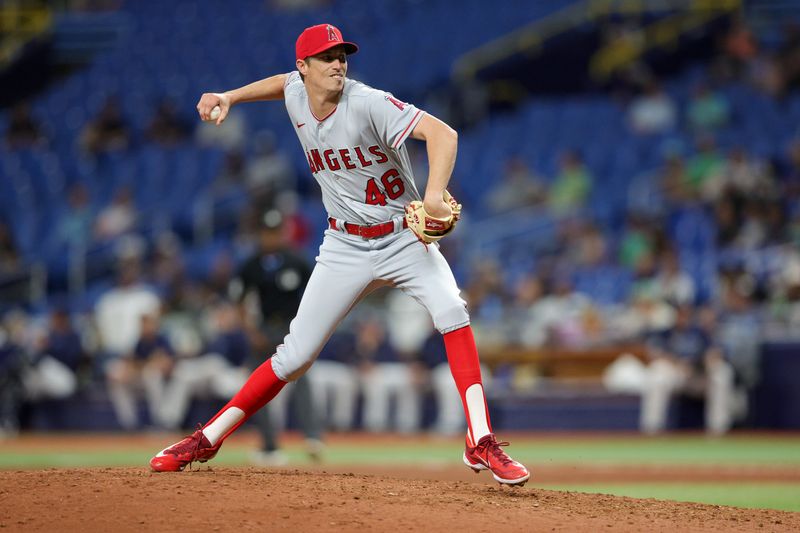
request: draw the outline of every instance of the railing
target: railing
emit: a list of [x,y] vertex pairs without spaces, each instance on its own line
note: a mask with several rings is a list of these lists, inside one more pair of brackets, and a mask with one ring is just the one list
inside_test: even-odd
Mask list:
[[48,30],[52,25],[52,15],[50,11],[44,8],[23,8],[11,6],[0,8],[0,34],[4,37],[0,42],[0,65],[4,65],[13,60],[17,53],[26,42]]
[[516,30],[467,52],[454,62],[452,77],[457,82],[474,78],[477,73],[488,66],[518,54],[532,55],[538,52],[545,41],[580,25],[615,14],[628,15],[656,12],[678,11],[690,14],[684,28],[671,22],[664,26],[656,26],[648,30],[653,36],[653,42],[648,41],[634,50],[611,48],[598,51],[597,67],[592,67],[600,74],[611,68],[618,68],[625,61],[635,58],[646,49],[674,41],[676,31],[681,32],[694,28],[712,18],[742,9],[742,0],[588,0],[583,2],[578,2],[552,14],[536,20]]

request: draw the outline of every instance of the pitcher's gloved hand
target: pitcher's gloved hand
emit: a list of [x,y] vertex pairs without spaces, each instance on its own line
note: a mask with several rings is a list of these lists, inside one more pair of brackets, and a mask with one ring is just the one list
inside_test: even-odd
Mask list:
[[443,199],[450,207],[450,215],[444,218],[434,217],[430,215],[426,212],[422,201],[416,200],[405,207],[405,214],[408,227],[413,231],[420,240],[428,244],[435,242],[447,235],[453,230],[460,217],[462,206],[445,190],[443,194]]

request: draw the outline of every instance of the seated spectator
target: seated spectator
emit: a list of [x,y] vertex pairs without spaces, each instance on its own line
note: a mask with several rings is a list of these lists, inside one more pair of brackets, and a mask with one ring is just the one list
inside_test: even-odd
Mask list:
[[708,180],[716,180],[720,179],[719,175],[725,172],[725,160],[718,150],[714,138],[710,136],[701,136],[697,142],[697,150],[694,156],[690,158],[687,169],[687,188],[690,193],[692,198],[700,198]]
[[550,280],[541,296],[535,299],[533,304],[528,308],[520,337],[523,346],[535,348],[546,346],[553,347],[574,346],[582,343],[588,333],[586,320],[591,318],[591,301],[585,295],[574,290],[574,285],[568,274],[560,272]]
[[725,194],[733,194],[751,197],[761,197],[773,195],[774,187],[768,165],[750,156],[745,149],[739,147],[731,150],[725,162],[722,171],[712,174],[705,182],[701,192],[703,199],[709,202],[716,202]]
[[94,227],[94,234],[97,239],[101,241],[111,240],[126,234],[135,229],[138,218],[138,214],[134,202],[133,193],[129,187],[123,185],[115,194],[110,204],[105,207],[98,213]]
[[320,414],[326,427],[335,431],[347,431],[352,430],[356,411],[356,402],[359,390],[358,374],[355,362],[355,345],[353,336],[346,333],[336,333],[328,342],[307,374],[315,407],[314,411]]
[[706,428],[709,433],[716,435],[725,434],[732,425],[734,401],[733,389],[734,383],[734,373],[730,364],[724,359],[722,351],[702,328],[697,325],[692,306],[680,306],[677,310],[675,325],[671,328],[652,335],[648,345],[649,363],[642,392],[640,427],[643,432],[650,434],[662,432],[666,427],[667,415],[671,398],[678,394],[704,397],[706,404]]
[[663,167],[659,171],[659,180],[665,196],[671,206],[679,206],[689,202],[694,199],[695,192],[689,187],[689,183],[686,166],[686,162],[681,154],[676,152],[671,152],[665,155]]
[[387,341],[385,327],[375,318],[368,318],[357,327],[355,346],[356,356],[360,362],[361,383],[364,399],[363,419],[365,430],[373,432],[383,432],[389,430],[391,417],[390,408],[393,397],[395,402],[394,430],[403,433],[410,433],[418,430],[421,422],[421,396],[418,388],[419,380],[410,361],[403,361]]
[[677,126],[677,113],[676,106],[673,100],[656,81],[651,81],[646,86],[643,94],[633,99],[628,109],[628,121],[633,131],[642,135],[659,134],[671,131]]
[[33,147],[40,147],[47,144],[47,139],[40,124],[34,118],[31,113],[30,108],[26,103],[20,103],[12,108],[8,126],[5,136],[6,143],[10,149],[14,150]]
[[493,189],[487,200],[488,207],[494,213],[501,213],[518,208],[535,206],[543,201],[545,197],[545,191],[540,181],[531,171],[523,159],[519,157],[513,157],[506,162],[505,169],[501,183]]
[[149,141],[167,147],[176,145],[188,139],[191,133],[191,129],[188,123],[179,113],[173,101],[168,98],[164,98],[159,104],[145,132],[145,138]]
[[128,389],[135,376],[131,376],[129,370],[134,366],[124,360],[133,358],[133,353],[141,336],[142,316],[157,314],[160,308],[160,298],[139,280],[140,266],[137,260],[128,260],[118,263],[118,278],[115,286],[102,294],[95,307],[95,320],[97,328],[100,351],[104,366],[103,370],[110,385],[109,391],[120,425],[127,429],[134,429],[138,422],[137,414]]
[[645,216],[634,213],[629,213],[624,231],[620,240],[618,258],[620,264],[625,267],[633,270],[637,269],[642,261],[653,257],[656,251],[656,236],[651,224]]
[[661,254],[659,270],[654,280],[654,287],[656,297],[663,301],[670,302],[677,305],[692,305],[695,301],[696,291],[694,282],[692,278],[686,271],[682,270],[678,254],[675,250],[668,250]]
[[89,192],[85,184],[79,181],[69,187],[67,193],[67,211],[60,217],[57,227],[56,244],[63,244],[69,247],[83,247],[87,245],[90,239],[92,232],[93,215],[89,197]]
[[548,204],[553,211],[562,214],[581,208],[587,200],[592,188],[592,178],[578,153],[573,151],[565,151],[559,159],[559,172],[551,186],[548,195]]
[[80,146],[86,152],[92,155],[97,155],[102,153],[126,150],[130,143],[130,134],[129,127],[123,116],[117,97],[109,97],[95,118],[85,125],[80,137]]
[[193,397],[209,397],[221,399],[229,399],[241,388],[250,373],[246,365],[250,352],[250,345],[237,308],[229,302],[221,301],[212,307],[209,317],[210,338],[199,355],[184,357],[176,361],[171,379],[166,388],[159,412],[159,421],[162,426],[169,429],[179,428],[184,422]]
[[687,110],[687,122],[690,128],[697,132],[709,132],[726,126],[730,120],[730,104],[726,98],[720,93],[712,91],[706,84],[699,84],[694,89]]
[[62,308],[57,308],[50,314],[49,331],[41,331],[35,340],[34,348],[30,364],[23,373],[23,381],[27,399],[34,401],[50,399],[65,399],[77,391],[79,366],[84,362],[85,355],[80,338],[71,325],[69,312]]
[[140,335],[131,353],[115,359],[107,366],[107,375],[109,391],[120,425],[125,429],[134,429],[140,426],[137,403],[140,392],[143,392],[147,404],[151,422],[158,423],[159,414],[165,400],[164,394],[166,379],[173,366],[173,351],[166,338],[160,331],[160,321],[157,310],[153,312],[142,314],[140,318]]

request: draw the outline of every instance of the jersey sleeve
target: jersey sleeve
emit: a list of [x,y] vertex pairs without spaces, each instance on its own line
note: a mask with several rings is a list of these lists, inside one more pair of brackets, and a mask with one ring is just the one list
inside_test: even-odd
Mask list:
[[386,145],[394,149],[399,149],[424,115],[423,111],[408,103],[402,102],[387,92],[375,90],[369,96],[367,105],[369,117],[379,137],[385,141]]
[[295,70],[288,73],[285,82],[284,86],[284,90],[286,90],[294,87],[298,84],[303,85],[303,82],[298,71]]

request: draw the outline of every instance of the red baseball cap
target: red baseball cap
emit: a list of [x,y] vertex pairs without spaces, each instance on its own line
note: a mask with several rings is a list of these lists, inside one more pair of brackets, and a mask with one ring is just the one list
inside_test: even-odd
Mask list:
[[330,24],[321,24],[307,28],[301,33],[296,42],[296,59],[303,59],[320,53],[335,46],[344,45],[344,50],[347,55],[352,55],[358,51],[358,47],[355,43],[349,42],[345,42],[339,29]]

